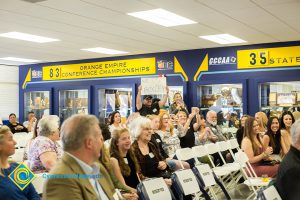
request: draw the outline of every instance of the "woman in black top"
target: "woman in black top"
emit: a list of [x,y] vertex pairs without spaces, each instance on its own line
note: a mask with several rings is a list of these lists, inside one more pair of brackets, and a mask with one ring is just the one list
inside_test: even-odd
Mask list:
[[122,129],[118,129],[114,131],[114,134],[112,138],[110,147],[111,159],[111,164],[114,172],[118,180],[125,185],[129,187],[134,191],[136,191],[136,187],[139,183],[140,182],[140,178],[143,178],[138,162],[131,147],[131,140],[130,135],[128,129],[124,128]]
[[27,128],[25,127],[21,124],[16,121],[16,115],[13,113],[12,112],[9,116],[9,122],[8,126],[13,134],[19,132],[28,132]]
[[267,123],[267,131],[265,135],[263,137],[263,142],[264,148],[267,148],[269,146],[273,148],[273,154],[282,155],[282,151],[281,136],[280,126],[279,119],[276,117],[270,117]]
[[170,175],[171,175],[166,162],[165,158],[162,157],[159,152],[155,145],[150,142],[152,133],[151,120],[145,117],[138,117],[129,125],[131,133],[134,139],[134,143],[132,144],[134,152],[139,163],[141,167],[142,174],[148,177],[161,177],[165,178],[165,182],[169,185],[171,185]]

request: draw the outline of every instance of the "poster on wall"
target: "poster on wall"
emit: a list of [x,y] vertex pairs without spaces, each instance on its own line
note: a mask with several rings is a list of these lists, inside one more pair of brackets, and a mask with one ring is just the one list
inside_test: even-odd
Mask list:
[[294,93],[278,93],[277,96],[277,104],[279,104],[281,106],[290,106],[296,103],[296,94]]
[[166,94],[166,77],[160,77],[156,78],[141,78],[141,84],[142,88],[141,95],[159,95]]
[[127,116],[128,108],[128,95],[119,95],[120,105],[120,111],[119,109],[120,114],[122,117],[126,117]]
[[115,94],[106,94],[106,112],[111,113],[109,112],[115,111],[115,104],[116,106],[115,101],[116,101],[115,98]]

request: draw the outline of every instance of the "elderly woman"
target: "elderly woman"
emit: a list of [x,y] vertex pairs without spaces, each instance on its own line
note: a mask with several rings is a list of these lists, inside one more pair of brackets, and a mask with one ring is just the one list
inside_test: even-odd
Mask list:
[[13,139],[12,133],[9,127],[5,126],[1,126],[3,127],[0,127],[0,159],[0,196],[2,200],[36,200],[40,199],[35,189],[31,183],[24,188],[23,190],[19,189],[17,185],[9,178],[9,176],[15,169],[18,165],[17,163],[9,163],[8,160],[9,156],[13,155],[15,152],[15,147],[16,143]]
[[40,120],[38,124],[39,136],[34,139],[29,147],[28,160],[30,164],[30,169],[34,172],[47,172],[56,164],[57,160],[61,158],[62,152],[61,148],[57,142],[60,138],[59,133],[59,119],[56,115],[51,115],[45,117]]
[[23,132],[28,132],[27,128],[25,127],[21,124],[16,121],[16,115],[13,113],[12,112],[9,116],[9,122],[8,126],[10,129],[12,133]]
[[171,185],[171,180],[170,178],[171,174],[169,170],[165,159],[160,155],[159,151],[154,144],[150,143],[152,133],[151,120],[144,117],[138,117],[130,123],[129,128],[134,140],[132,147],[135,154],[138,162],[141,168],[141,173],[147,177],[163,177],[168,185]]

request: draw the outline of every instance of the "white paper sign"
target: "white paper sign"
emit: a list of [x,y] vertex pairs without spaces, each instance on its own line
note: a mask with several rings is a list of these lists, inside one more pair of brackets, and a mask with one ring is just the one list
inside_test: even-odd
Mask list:
[[160,77],[156,78],[141,78],[141,87],[142,85],[141,95],[157,95],[166,94],[166,77]]
[[199,172],[204,183],[206,187],[215,185],[216,184],[215,180],[213,176],[213,173],[211,169],[208,164],[201,164],[203,165],[199,165],[195,166]]
[[195,176],[191,169],[188,169],[184,170],[175,172],[182,187],[185,196],[186,195],[194,194],[200,191],[200,189],[199,187]]
[[266,200],[281,200],[281,198],[276,189],[273,185],[263,191],[264,197],[265,195]]
[[150,200],[172,200],[172,197],[168,188],[168,187],[164,181],[163,178],[154,178],[152,179],[151,179],[143,181],[143,186],[144,184],[145,189]]
[[128,108],[128,95],[119,95],[120,103],[120,113],[122,117],[126,117],[127,116]]
[[115,94],[106,94],[106,106],[107,112],[110,112],[115,111]]

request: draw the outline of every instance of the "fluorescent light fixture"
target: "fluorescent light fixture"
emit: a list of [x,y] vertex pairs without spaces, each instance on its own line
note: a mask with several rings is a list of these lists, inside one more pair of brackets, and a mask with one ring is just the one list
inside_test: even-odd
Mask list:
[[0,58],[0,60],[14,61],[19,62],[33,63],[40,62],[39,60],[27,59],[23,58],[11,57],[2,57],[4,58]]
[[44,43],[58,41],[60,40],[56,39],[40,36],[25,33],[17,32],[7,32],[9,33],[4,33],[0,34],[1,37],[5,37],[9,38],[22,40],[34,42],[39,43]]
[[122,51],[111,49],[99,47],[94,47],[96,48],[89,48],[81,49],[81,50],[93,52],[99,53],[112,55],[119,54],[125,54],[129,52]]
[[159,9],[161,8],[157,9],[156,9],[144,11],[129,13],[127,13],[128,15],[136,17],[147,21],[161,25],[167,27],[177,26],[181,25],[192,24],[198,23],[187,18],[180,16],[176,14],[163,9]]
[[243,43],[248,42],[237,37],[233,36],[229,34],[219,34],[217,35],[212,35],[202,36],[198,36],[203,39],[204,39],[220,44],[228,44],[239,43]]

